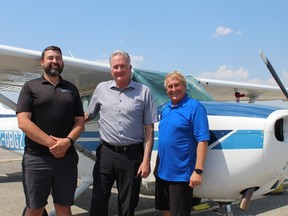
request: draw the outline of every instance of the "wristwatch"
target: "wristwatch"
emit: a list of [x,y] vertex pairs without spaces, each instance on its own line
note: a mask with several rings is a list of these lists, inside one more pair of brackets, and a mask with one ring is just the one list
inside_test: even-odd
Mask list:
[[198,174],[201,175],[203,172],[203,170],[201,169],[197,169],[193,170]]

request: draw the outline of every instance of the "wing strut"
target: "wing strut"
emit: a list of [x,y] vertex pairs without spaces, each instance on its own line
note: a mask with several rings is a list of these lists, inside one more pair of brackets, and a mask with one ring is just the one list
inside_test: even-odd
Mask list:
[[262,59],[269,70],[271,74],[284,94],[288,100],[288,93],[282,82],[278,76],[276,72],[270,62],[262,51],[263,50],[259,49],[259,52]]
[[17,107],[16,103],[11,100],[3,95],[3,94],[0,93],[0,102],[2,103],[11,109],[15,111],[16,111],[16,107]]

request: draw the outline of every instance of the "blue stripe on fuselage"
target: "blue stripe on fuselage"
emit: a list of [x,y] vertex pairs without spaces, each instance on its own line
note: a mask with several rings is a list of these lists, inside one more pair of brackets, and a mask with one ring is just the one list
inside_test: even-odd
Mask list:
[[0,114],[0,118],[9,118],[16,117],[16,115],[14,114]]
[[[209,146],[212,146],[211,150],[229,150],[250,149],[263,149],[263,130],[237,130],[231,134],[232,130],[210,130],[210,137]],[[89,138],[91,139],[86,141],[83,139],[78,140],[77,143],[81,145],[85,148],[91,151],[95,151],[97,147],[98,147],[100,143],[99,136],[99,132],[84,132],[81,134],[81,138]],[[158,136],[159,132],[155,130],[154,135],[154,143],[153,150],[158,150]]]
[[210,139],[209,146],[215,144],[213,143],[217,144],[210,149],[214,150],[225,150],[229,150],[250,149],[262,149],[263,147],[263,131],[261,130],[238,130],[233,133],[227,136],[224,140],[220,140],[230,132],[226,130],[226,133],[222,131],[210,131]]
[[[263,148],[263,131],[259,130],[238,130],[220,141],[218,141],[232,131],[230,130],[214,130],[210,132],[210,139],[209,146],[214,145],[211,149],[215,150],[226,149],[232,149],[236,150],[241,149],[259,149]],[[212,101],[214,102],[201,101],[207,112],[207,115],[214,116],[226,116],[245,117],[262,118],[266,118],[274,111],[280,109],[278,108],[252,104],[237,103],[219,102]],[[100,144],[99,138],[100,136],[98,131],[86,131],[81,134],[81,139],[78,139],[77,142],[84,147],[91,151],[95,151],[97,146]],[[153,150],[158,150],[158,136],[159,132],[155,130],[154,137],[155,137]],[[0,114],[0,118],[15,117],[17,116],[14,114]],[[159,113],[165,105],[164,105],[158,109]],[[87,141],[84,139],[89,139]]]
[[[231,134],[232,130],[210,130],[210,137],[209,146],[213,146],[210,148],[213,150],[229,150],[250,149],[263,149],[263,130],[239,130],[232,132]],[[81,145],[85,148],[90,151],[95,151],[98,146],[100,145],[99,132],[82,132],[80,139],[77,140],[77,143]],[[18,144],[13,144],[14,147],[10,146],[6,146],[7,143],[12,143],[11,138],[15,139],[15,136],[11,137],[10,136],[4,137],[0,136],[0,147],[5,148],[12,150],[19,150]],[[158,136],[159,132],[155,130],[154,137],[155,135],[153,150],[158,150]],[[21,143],[22,150],[24,146],[24,135],[21,140],[21,141],[17,139],[17,143]],[[5,133],[0,132],[0,135]],[[9,141],[5,140],[9,138]]]
[[100,136],[99,131],[86,131],[81,133],[81,138],[97,138],[95,137],[99,138]]
[[273,112],[277,110],[279,110],[279,108],[264,106],[263,105],[251,104],[222,102],[218,102],[212,101],[214,102],[201,101],[201,103],[205,108],[208,116],[224,116],[243,117],[262,118],[266,118]]

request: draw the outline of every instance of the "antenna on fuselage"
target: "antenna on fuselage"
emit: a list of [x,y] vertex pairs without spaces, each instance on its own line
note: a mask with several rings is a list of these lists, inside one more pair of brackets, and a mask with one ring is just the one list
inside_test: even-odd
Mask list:
[[74,56],[70,50],[68,50],[68,51],[70,55],[70,56],[74,58]]

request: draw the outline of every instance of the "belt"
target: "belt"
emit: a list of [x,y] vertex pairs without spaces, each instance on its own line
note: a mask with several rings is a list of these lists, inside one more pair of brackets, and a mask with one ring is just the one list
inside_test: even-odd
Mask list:
[[101,144],[105,146],[114,151],[119,152],[134,151],[143,149],[143,143],[135,144],[128,145],[124,146],[115,146],[110,144],[103,140],[101,140]]

